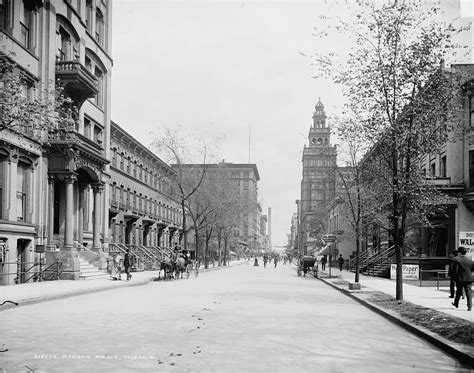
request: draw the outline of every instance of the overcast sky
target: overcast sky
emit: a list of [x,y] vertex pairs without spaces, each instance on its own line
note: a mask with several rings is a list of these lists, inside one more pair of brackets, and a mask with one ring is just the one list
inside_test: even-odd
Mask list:
[[[317,39],[311,34],[321,14],[346,11],[345,1],[255,1],[249,2],[203,1],[113,0],[113,42],[112,119],[145,145],[149,145],[152,140],[150,134],[158,128],[180,126],[183,131],[215,133],[223,138],[215,153],[227,162],[249,163],[249,128],[250,132],[250,163],[256,163],[260,174],[259,193],[264,213],[272,207],[272,241],[275,246],[287,245],[286,235],[289,231],[291,216],[296,210],[295,200],[299,199],[302,174],[301,157],[311,123],[315,104],[320,97],[329,116],[341,106],[342,96],[338,88],[326,82],[313,79],[311,61],[298,52],[310,53],[323,47],[334,48],[341,45],[337,40],[333,45],[317,46]],[[449,15],[460,16],[460,0],[449,0]],[[463,11],[474,13],[472,0],[463,0]]]

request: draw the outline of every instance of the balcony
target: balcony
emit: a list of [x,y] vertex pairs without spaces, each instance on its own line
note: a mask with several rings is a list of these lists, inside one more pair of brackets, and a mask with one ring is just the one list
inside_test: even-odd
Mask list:
[[464,183],[452,183],[450,177],[428,177],[424,180],[428,185],[436,188],[444,192],[452,193],[461,192],[465,189],[465,187]]
[[76,102],[76,103],[79,108],[87,98],[94,97],[99,92],[98,87],[98,81],[94,75],[86,69],[87,68],[77,61],[60,61],[56,63],[56,79],[59,79],[60,83],[64,89],[66,95]]
[[66,154],[77,154],[74,158],[74,167],[79,168],[83,166],[91,166],[100,169],[109,162],[104,156],[104,150],[101,145],[98,144],[73,130],[59,130],[55,131],[49,131],[46,144],[49,147],[51,154],[49,161],[50,166],[50,170],[60,170],[64,168],[68,168],[72,166],[69,162],[71,161],[70,156],[63,156]]

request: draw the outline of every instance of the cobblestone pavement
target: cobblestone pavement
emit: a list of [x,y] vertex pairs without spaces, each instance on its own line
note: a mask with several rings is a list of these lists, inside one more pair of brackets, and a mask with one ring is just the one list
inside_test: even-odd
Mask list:
[[299,372],[304,371],[329,372],[470,372],[440,350],[384,319],[338,291],[311,277],[297,277],[294,267],[282,266],[265,268],[241,265],[222,270],[203,272],[199,277],[186,280],[152,282],[142,286],[124,287],[10,309],[1,312],[0,334],[3,347],[9,350],[0,354],[0,367],[9,372],[84,372]]

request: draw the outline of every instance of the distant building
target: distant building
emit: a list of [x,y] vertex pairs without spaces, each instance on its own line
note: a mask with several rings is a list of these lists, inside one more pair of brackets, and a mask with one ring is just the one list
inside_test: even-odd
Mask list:
[[[235,185],[243,198],[243,204],[246,209],[245,213],[242,214],[240,224],[234,228],[234,233],[240,245],[254,251],[265,249],[262,245],[267,245],[268,239],[262,240],[261,227],[262,222],[261,217],[262,209],[258,201],[258,182],[260,178],[256,164],[229,163],[223,161],[217,164],[185,164],[180,166],[187,168],[192,172],[197,170],[206,168],[206,177],[212,179],[222,179],[223,177]],[[219,178],[215,177],[219,174]]]
[[326,116],[322,102],[319,100],[316,105],[313,115],[313,123],[309,131],[308,137],[309,143],[304,147],[302,159],[303,167],[301,186],[301,191],[299,227],[301,235],[300,239],[301,245],[300,249],[304,253],[316,249],[318,242],[318,236],[327,232],[327,208],[329,204],[333,199],[335,194],[335,176],[334,169],[336,165],[336,156],[337,158],[336,146],[331,145],[330,138],[330,129],[326,123]]

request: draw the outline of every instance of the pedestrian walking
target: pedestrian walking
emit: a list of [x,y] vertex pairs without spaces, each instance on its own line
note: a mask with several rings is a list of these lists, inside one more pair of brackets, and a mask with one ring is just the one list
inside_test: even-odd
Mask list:
[[274,260],[274,268],[276,268],[277,267],[278,259],[275,255]]
[[127,281],[130,280],[131,280],[132,276],[130,272],[131,268],[131,264],[130,249],[127,249],[126,252],[123,263],[124,263],[124,268],[127,275]]
[[259,266],[258,260],[257,257],[255,257],[254,262],[254,266]]
[[456,289],[455,287],[456,285],[456,269],[458,252],[459,251],[455,250],[449,255],[450,261],[448,269],[448,275],[450,279],[450,294],[449,298],[454,298]]
[[321,263],[322,271],[325,271],[327,260],[327,259],[326,255],[324,255],[321,260]]
[[116,278],[117,280],[121,280],[121,268],[122,262],[121,264],[122,258],[122,257],[120,253],[117,253],[117,254],[114,259],[114,266]]
[[473,269],[474,271],[474,263],[468,258],[464,255],[467,253],[467,249],[462,246],[458,248],[459,255],[456,261],[456,267],[455,271],[456,277],[456,293],[454,301],[452,304],[454,307],[458,308],[460,299],[464,290],[467,303],[467,310],[471,312],[472,306],[472,288],[471,288],[473,279],[472,274]]
[[344,261],[343,256],[342,258],[342,254],[341,253],[338,259],[338,261],[340,272],[342,272]]

